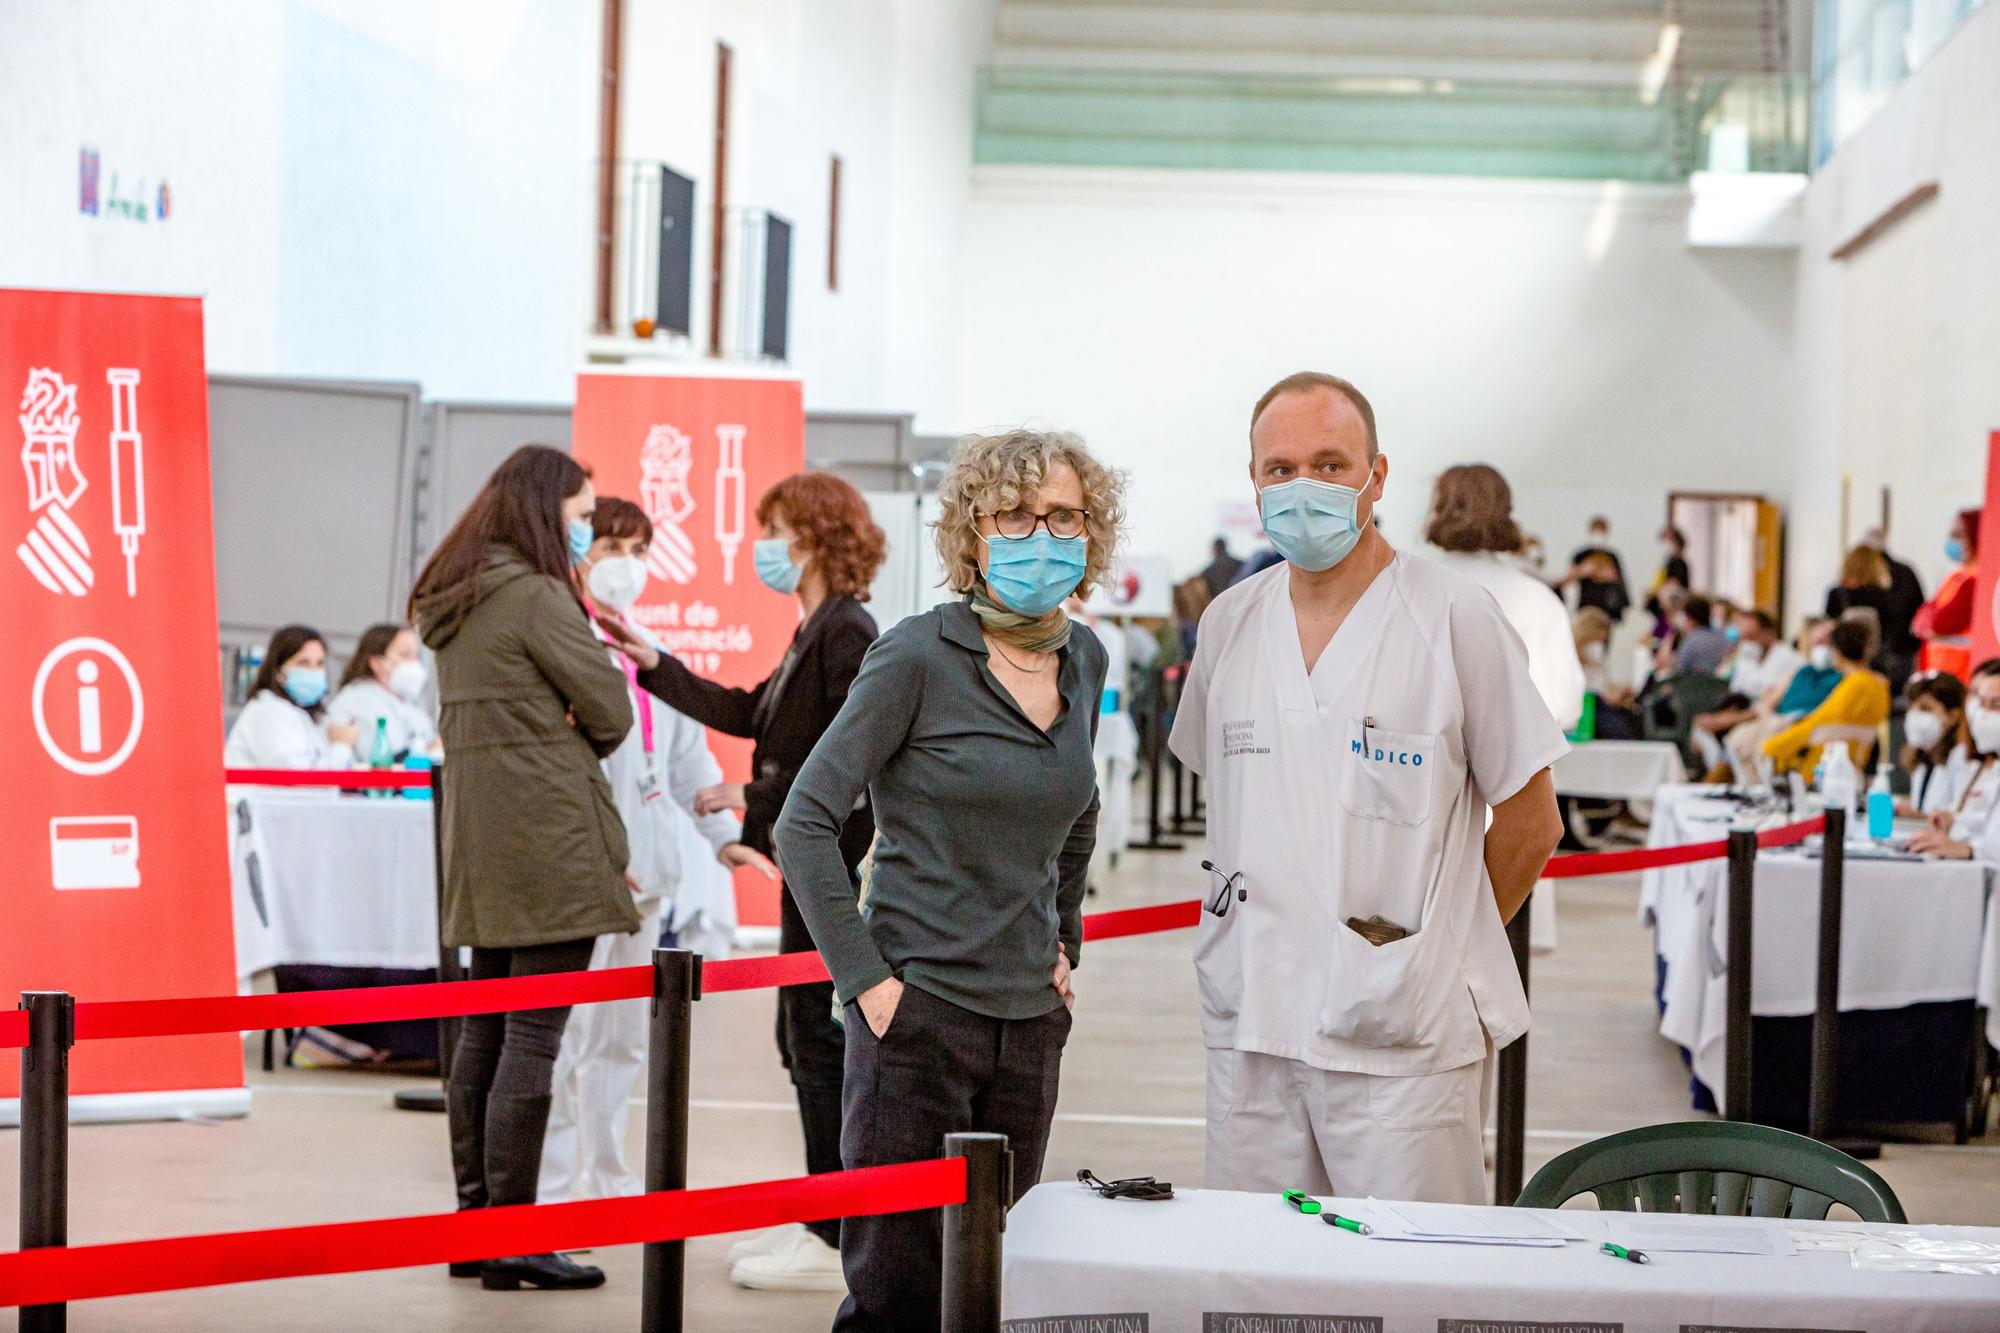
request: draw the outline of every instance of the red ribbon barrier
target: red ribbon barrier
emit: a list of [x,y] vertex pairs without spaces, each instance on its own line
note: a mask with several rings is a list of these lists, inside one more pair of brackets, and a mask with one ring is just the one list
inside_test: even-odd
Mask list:
[[0,1049],[26,1047],[29,1039],[29,1025],[27,1011],[18,1008],[11,1011],[0,1012]]
[[959,1204],[967,1200],[965,1159],[942,1159],[738,1186],[546,1205],[525,1205],[422,1216],[27,1251],[0,1255],[0,1306],[42,1304],[265,1280],[469,1261],[498,1256],[671,1240],[806,1221],[881,1214]]
[[225,783],[283,787],[328,787],[346,790],[365,790],[411,788],[429,788],[432,778],[427,770],[323,770],[232,768],[225,770]]
[[1167,904],[1099,913],[1086,916],[1083,923],[1083,938],[1088,941],[1191,928],[1198,924],[1203,906],[1198,899]]
[[831,980],[824,961],[817,952],[804,951],[773,956],[703,962],[701,988],[704,994],[805,984]]

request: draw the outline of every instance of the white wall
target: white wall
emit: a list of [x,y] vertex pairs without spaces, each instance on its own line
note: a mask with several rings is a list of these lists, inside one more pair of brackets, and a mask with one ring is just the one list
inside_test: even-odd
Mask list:
[[[1853,480],[1846,526],[1851,540],[1878,520],[1881,486],[1892,487],[1891,543],[1933,587],[1948,567],[1940,548],[1953,511],[1982,502],[1988,435],[2000,422],[2000,178],[2000,4],[1974,13],[1815,176],[1806,196],[1805,239],[1799,254],[1801,436],[1789,551],[1793,605],[1815,604],[1837,573],[1842,525],[1840,478]],[[1916,185],[1937,181],[1940,196],[1844,263],[1828,256]]]
[[[230,0],[8,0],[0,49],[0,138],[0,284],[204,294],[207,298],[208,362],[217,371],[418,380],[439,396],[567,399],[576,356],[580,271],[574,257],[586,247],[594,46],[592,7],[569,0],[290,0],[282,5]],[[171,183],[172,216],[144,223],[78,212],[78,151],[86,144],[101,151],[105,178]]]
[[1691,251],[1684,244],[1686,195],[1677,189],[1545,182],[987,167],[977,169],[966,262],[970,282],[963,335],[964,417],[970,427],[1032,420],[1079,430],[1109,459],[1134,471],[1131,548],[1172,552],[1182,573],[1204,563],[1221,501],[1247,501],[1248,410],[1269,382],[1303,367],[1345,374],[1372,397],[1392,470],[1383,513],[1392,540],[1413,541],[1437,471],[1456,462],[1488,461],[1511,480],[1519,518],[1559,560],[1603,511],[1636,579],[1650,575],[1669,489],[1737,489],[1784,498],[1789,490],[1791,259],[1778,253]]

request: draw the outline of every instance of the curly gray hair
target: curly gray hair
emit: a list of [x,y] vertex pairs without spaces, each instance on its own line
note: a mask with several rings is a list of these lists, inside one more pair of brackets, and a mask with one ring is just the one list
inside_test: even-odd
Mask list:
[[934,526],[937,549],[944,569],[943,584],[955,592],[969,592],[979,580],[979,516],[1009,510],[1034,496],[1055,464],[1068,465],[1081,481],[1087,518],[1087,567],[1077,593],[1083,594],[1105,582],[1122,535],[1125,475],[1099,462],[1075,434],[1021,429],[962,439],[937,493],[943,510]]

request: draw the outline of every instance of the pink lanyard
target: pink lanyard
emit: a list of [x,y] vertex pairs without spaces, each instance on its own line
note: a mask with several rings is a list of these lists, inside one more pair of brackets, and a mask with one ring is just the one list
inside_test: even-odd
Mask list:
[[638,684],[638,669],[630,658],[622,658],[626,674],[631,686],[638,710],[644,751],[650,758],[654,753],[654,728],[650,697]]

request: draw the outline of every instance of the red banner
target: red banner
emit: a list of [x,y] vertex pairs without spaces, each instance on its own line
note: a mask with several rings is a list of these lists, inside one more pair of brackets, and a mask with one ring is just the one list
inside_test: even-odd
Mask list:
[[[10,850],[0,895],[0,995],[8,1006],[23,989],[65,989],[101,1000],[229,991],[235,984],[221,751],[222,702],[216,616],[202,311],[196,299],[0,290],[0,390],[15,407],[14,457],[0,475],[0,696],[8,713],[0,843]],[[71,1088],[80,1095],[242,1087],[241,1042],[226,1034],[83,1046],[72,1055]],[[18,1064],[0,1060],[0,1097],[16,1095]]]
[[[804,469],[802,384],[796,379],[585,373],[578,375],[573,430],[574,455],[592,470],[597,495],[631,499],[645,508],[655,527],[646,589],[630,616],[700,675],[732,686],[755,686],[776,668],[798,625],[797,602],[761,586],[754,572],[751,547],[762,533],[755,519],[756,502],[773,484]],[[764,878],[748,870],[737,877],[739,915],[746,924],[775,925],[778,919],[775,890]],[[729,781],[748,780],[750,745],[717,736],[715,748]]]

